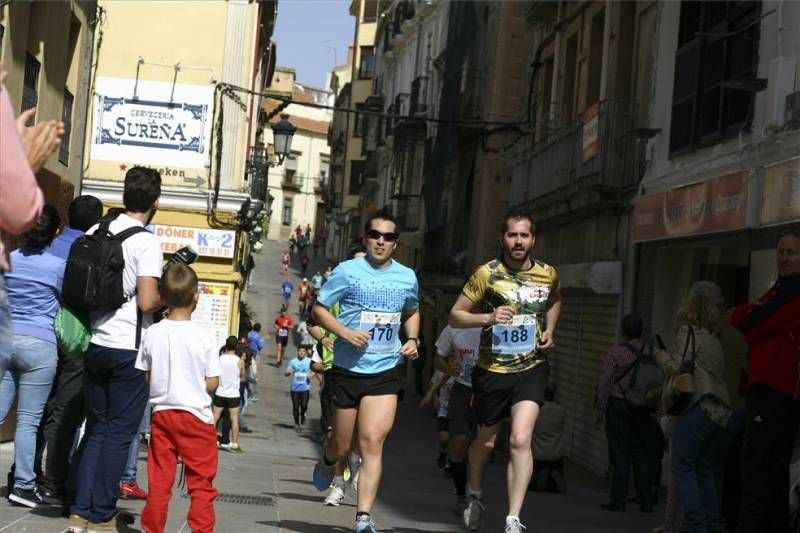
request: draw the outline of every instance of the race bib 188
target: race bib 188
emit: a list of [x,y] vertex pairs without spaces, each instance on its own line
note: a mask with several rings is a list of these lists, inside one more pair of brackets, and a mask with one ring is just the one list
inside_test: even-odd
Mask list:
[[370,333],[369,345],[367,351],[375,353],[384,353],[393,351],[396,347],[401,319],[401,313],[390,313],[366,311],[362,311],[360,325],[359,329],[364,330]]
[[513,355],[532,352],[535,346],[536,328],[535,314],[521,314],[513,317],[510,323],[506,324],[497,324],[492,327],[492,352],[496,354],[505,355]]

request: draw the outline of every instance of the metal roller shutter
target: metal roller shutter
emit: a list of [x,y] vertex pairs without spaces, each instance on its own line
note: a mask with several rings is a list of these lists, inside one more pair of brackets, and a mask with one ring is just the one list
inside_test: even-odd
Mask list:
[[562,311],[556,334],[557,345],[550,356],[551,374],[558,386],[556,400],[567,408],[567,422],[565,438],[565,452],[568,458],[602,477],[608,473],[608,460],[606,436],[603,428],[597,429],[594,424],[594,405],[595,387],[601,371],[603,359],[608,349],[616,340],[620,296],[572,293],[565,291]]

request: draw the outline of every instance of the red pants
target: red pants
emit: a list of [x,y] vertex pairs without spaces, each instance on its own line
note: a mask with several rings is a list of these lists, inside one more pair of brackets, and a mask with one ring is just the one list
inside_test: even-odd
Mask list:
[[194,533],[213,533],[215,524],[214,500],[218,492],[213,486],[218,464],[218,454],[216,446],[216,433],[213,425],[204,423],[194,415],[186,411],[176,410],[163,410],[153,414],[151,426],[151,439],[148,454],[148,496],[141,518],[142,527],[146,533],[163,533],[167,519],[168,507],[171,498],[178,456],[182,458],[185,466],[186,480],[191,501],[187,519],[189,527]]

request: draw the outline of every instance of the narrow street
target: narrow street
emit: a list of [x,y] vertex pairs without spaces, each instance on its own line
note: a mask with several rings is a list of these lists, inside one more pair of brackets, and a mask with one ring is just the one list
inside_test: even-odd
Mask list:
[[[298,433],[293,428],[288,380],[274,365],[274,338],[270,335],[259,371],[259,401],[249,407],[244,420],[255,431],[240,438],[244,454],[220,453],[220,465],[215,484],[220,493],[215,506],[218,532],[279,532],[324,533],[349,531],[356,509],[354,495],[348,494],[346,504],[336,508],[322,506],[324,494],[316,491],[311,483],[311,473],[320,451],[318,389],[312,389],[308,427]],[[430,411],[417,409],[419,399],[412,391],[401,404],[396,422],[384,453],[384,472],[379,498],[373,513],[380,531],[412,533],[464,531],[451,511],[454,501],[452,483],[435,465],[435,421]],[[522,519],[530,531],[576,533],[594,533],[647,532],[661,523],[662,505],[651,515],[641,514],[633,504],[627,513],[608,513],[600,510],[599,505],[605,502],[604,482],[574,467],[567,471],[569,494],[529,493]],[[280,306],[282,275],[279,256],[280,244],[269,240],[256,258],[256,269],[246,302],[269,333]],[[58,517],[58,510],[12,507],[4,499],[0,505],[0,531],[17,532],[56,533],[65,527],[67,521]],[[505,511],[504,454],[497,454],[497,460],[488,467],[484,491],[487,513],[481,532],[499,532]],[[176,489],[171,505],[167,532],[189,532],[185,520],[189,500]],[[0,446],[0,472],[7,472],[12,460],[12,442]],[[119,500],[119,507],[136,515],[135,528],[145,502]],[[146,488],[146,451],[140,452],[138,481]],[[298,265],[293,261],[291,275],[295,286],[299,280]],[[312,259],[309,275],[325,265]],[[296,304],[293,300],[290,311],[296,319]]]

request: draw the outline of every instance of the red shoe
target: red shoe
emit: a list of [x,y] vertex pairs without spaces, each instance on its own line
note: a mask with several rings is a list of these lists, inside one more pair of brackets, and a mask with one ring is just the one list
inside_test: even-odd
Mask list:
[[119,497],[122,499],[147,499],[147,492],[140,487],[136,482],[132,483],[126,483],[122,482],[120,485],[120,491]]

